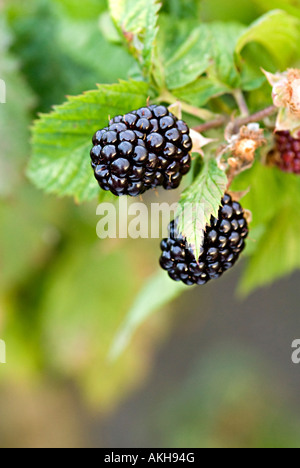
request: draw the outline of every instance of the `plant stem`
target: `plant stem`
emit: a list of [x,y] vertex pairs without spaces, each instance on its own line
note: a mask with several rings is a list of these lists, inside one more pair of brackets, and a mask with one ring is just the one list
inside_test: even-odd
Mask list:
[[248,106],[243,93],[240,89],[238,89],[234,91],[233,95],[236,101],[240,111],[241,115],[242,116],[244,117],[249,116],[249,111]]
[[224,116],[221,117],[210,121],[209,121],[193,128],[196,131],[200,133],[213,129],[221,127],[227,123],[228,122],[228,118]]
[[[232,122],[234,126],[234,130],[238,130],[241,126],[246,125],[250,123],[258,122],[269,116],[273,115],[278,110],[275,106],[271,106],[264,109],[252,115],[238,118]],[[207,131],[211,129],[219,128],[230,122],[229,118],[224,116],[214,120],[205,123],[195,127],[194,126],[194,130],[200,133]]]
[[252,115],[245,117],[238,118],[234,123],[234,128],[237,129],[244,125],[248,125],[247,124],[261,121],[267,117],[268,117],[278,112],[278,108],[274,106],[270,106]]

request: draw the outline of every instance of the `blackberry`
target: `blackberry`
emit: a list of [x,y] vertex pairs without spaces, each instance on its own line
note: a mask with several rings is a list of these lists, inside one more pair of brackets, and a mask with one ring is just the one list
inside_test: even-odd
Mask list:
[[181,281],[187,285],[203,285],[212,279],[217,279],[226,271],[233,267],[245,247],[245,240],[248,235],[248,224],[243,209],[239,203],[232,200],[231,195],[225,194],[222,200],[222,204],[219,210],[218,219],[212,217],[210,225],[206,230],[204,240],[204,244],[202,248],[198,264],[191,249],[187,246],[186,239],[176,233],[176,224],[173,220],[169,227],[170,237],[161,241],[161,246],[162,254],[160,260],[161,267],[166,270],[171,278],[176,281]]
[[273,161],[282,171],[291,173],[300,174],[300,139],[293,138],[289,131],[280,131],[275,134],[275,142],[276,148],[275,157]]
[[91,151],[92,166],[96,178],[101,188],[118,196],[124,195],[137,196],[152,188],[163,186],[166,190],[178,188],[184,175],[190,171],[191,163],[190,152],[192,148],[192,141],[189,135],[189,128],[187,124],[170,113],[166,107],[153,105],[149,107],[145,107],[122,116],[117,116],[109,122],[109,126],[97,132],[93,138],[93,147]]

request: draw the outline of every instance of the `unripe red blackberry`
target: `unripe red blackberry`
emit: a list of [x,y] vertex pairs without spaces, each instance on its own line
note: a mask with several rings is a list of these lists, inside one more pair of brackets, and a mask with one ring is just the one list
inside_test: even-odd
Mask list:
[[278,157],[274,159],[275,164],[283,171],[298,174],[300,174],[300,139],[293,138],[289,131],[283,131],[275,133],[275,140],[276,150]]
[[169,225],[170,237],[161,241],[161,246],[162,254],[160,260],[161,267],[166,270],[171,278],[176,281],[181,281],[188,285],[203,285],[212,279],[218,278],[226,271],[233,267],[245,247],[245,240],[248,235],[248,224],[243,209],[239,203],[232,200],[231,195],[225,194],[222,200],[222,205],[219,210],[218,220],[212,216],[210,225],[206,229],[203,245],[200,256],[197,262],[191,249],[187,246],[186,239],[176,233],[176,224],[174,221]]
[[166,107],[154,105],[131,112],[123,116],[118,116],[111,120],[108,127],[98,131],[93,138],[93,147],[91,151],[92,166],[97,180],[101,188],[119,196],[124,195],[137,196],[149,189],[161,186],[168,190],[178,188],[183,176],[189,172],[191,164],[190,152],[192,148],[192,141],[189,135],[189,128],[182,120],[178,120]]

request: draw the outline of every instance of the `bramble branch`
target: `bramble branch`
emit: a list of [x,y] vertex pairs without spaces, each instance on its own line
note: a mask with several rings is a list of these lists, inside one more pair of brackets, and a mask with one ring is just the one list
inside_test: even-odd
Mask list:
[[[260,121],[274,114],[279,110],[274,106],[270,106],[254,114],[245,117],[241,117],[232,121],[234,128],[234,130],[238,130],[241,126]],[[206,122],[200,125],[193,128],[196,132],[202,133],[211,129],[219,128],[230,122],[230,118],[224,116],[217,119]]]

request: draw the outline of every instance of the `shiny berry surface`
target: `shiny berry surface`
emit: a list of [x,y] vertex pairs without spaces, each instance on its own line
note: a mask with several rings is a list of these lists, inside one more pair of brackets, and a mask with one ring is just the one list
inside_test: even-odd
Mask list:
[[109,122],[109,126],[96,132],[93,138],[93,147],[90,153],[95,177],[102,189],[109,190],[116,196],[126,195],[137,196],[142,194],[149,189],[161,186],[168,190],[178,188],[184,175],[188,173],[191,167],[191,160],[190,153],[192,149],[192,141],[189,135],[189,128],[186,123],[178,119],[164,106],[155,106],[145,107],[122,116],[117,116]]
[[161,241],[161,247],[162,253],[160,259],[160,264],[163,269],[166,270],[171,278],[176,281],[181,281],[187,285],[203,285],[213,279],[217,279],[234,266],[245,247],[245,240],[249,234],[248,226],[243,209],[239,203],[233,201],[230,195],[225,194],[222,201],[222,204],[219,210],[218,219],[212,217],[210,226],[208,226],[204,235],[204,242],[198,262],[196,260],[192,251],[187,244],[185,239],[177,234],[176,225],[174,221],[169,226],[170,237]]

